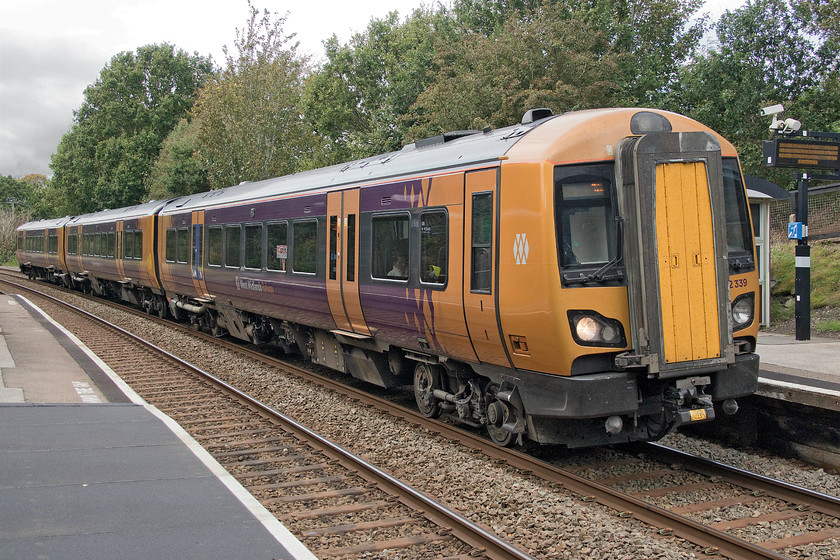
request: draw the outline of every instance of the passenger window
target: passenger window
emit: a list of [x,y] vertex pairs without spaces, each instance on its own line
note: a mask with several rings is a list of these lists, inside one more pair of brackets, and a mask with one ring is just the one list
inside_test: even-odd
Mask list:
[[123,243],[123,256],[122,254],[124,260],[130,260],[134,258],[134,232],[130,231],[124,231],[122,235]]
[[143,231],[134,231],[134,258],[137,260],[141,260],[143,257]]
[[109,258],[115,258],[116,250],[116,232],[110,232],[103,235],[106,243],[105,251],[105,255]]
[[261,223],[257,225],[245,225],[245,268],[254,269],[262,269],[262,233],[263,227]]
[[445,284],[447,276],[447,215],[444,210],[421,213],[420,241],[421,275],[421,283]]
[[179,228],[177,231],[177,248],[176,261],[179,263],[189,263],[189,255],[190,237],[188,228]]
[[67,253],[70,255],[77,255],[77,234],[69,234],[67,240]]
[[375,278],[393,280],[408,280],[409,248],[409,216],[405,214],[374,217],[372,221],[372,276]]
[[213,266],[221,266],[222,262],[222,237],[223,239],[222,228],[219,226],[212,226],[208,228],[207,241],[207,245],[208,265]]
[[293,271],[303,273],[315,274],[317,270],[316,264],[317,258],[317,222],[313,221],[308,221],[304,222],[294,222],[293,227],[293,235],[294,239],[293,252]]
[[238,225],[234,226],[229,226],[225,228],[225,263],[226,267],[236,268],[240,268],[241,264],[240,257],[241,226]]
[[165,260],[168,262],[175,262],[176,258],[176,230],[173,228],[171,228],[166,230],[166,243]]
[[287,223],[270,223],[267,227],[267,269],[273,271],[277,271],[286,272],[286,261],[288,256],[287,233]]
[[472,203],[472,220],[471,243],[472,248],[471,261],[471,292],[491,293],[491,266],[493,202],[493,196],[491,192],[473,194]]

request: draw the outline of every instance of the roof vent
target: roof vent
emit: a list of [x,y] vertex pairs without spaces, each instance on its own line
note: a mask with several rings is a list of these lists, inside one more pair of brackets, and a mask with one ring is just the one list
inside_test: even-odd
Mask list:
[[473,130],[462,130],[458,131],[452,131],[439,135],[430,138],[422,139],[415,141],[416,148],[422,148],[434,145],[441,144],[454,140],[479,133],[481,131]]
[[554,115],[552,110],[548,108],[539,108],[537,109],[532,109],[527,111],[522,117],[521,124],[530,124],[537,121],[550,117]]

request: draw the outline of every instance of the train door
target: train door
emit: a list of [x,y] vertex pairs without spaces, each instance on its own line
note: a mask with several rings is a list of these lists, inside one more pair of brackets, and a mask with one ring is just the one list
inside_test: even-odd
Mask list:
[[370,331],[367,326],[361,307],[358,278],[359,268],[359,258],[358,225],[360,190],[356,188],[347,190],[328,193],[327,202],[328,230],[327,265],[327,275],[326,288],[331,312],[338,329],[364,337],[370,336]]
[[498,288],[496,284],[498,209],[497,190],[498,168],[467,172],[465,180],[464,253],[464,309],[469,336],[476,354],[480,362],[504,365],[510,365],[501,337],[497,312]]
[[124,221],[119,219],[116,223],[116,229],[115,233],[116,241],[115,259],[118,277],[122,280],[126,279],[125,264],[123,259],[124,253]]
[[210,297],[206,285],[203,268],[203,243],[204,211],[193,211],[191,218],[192,227],[191,240],[191,244],[192,248],[190,261],[193,284],[197,294],[204,297]]
[[631,330],[634,352],[639,358],[639,365],[647,365],[651,372],[664,375],[703,363],[718,366],[735,359],[728,322],[728,273],[720,147],[711,135],[704,133],[660,133],[624,140],[619,145],[619,198],[624,220],[625,246],[631,314]]

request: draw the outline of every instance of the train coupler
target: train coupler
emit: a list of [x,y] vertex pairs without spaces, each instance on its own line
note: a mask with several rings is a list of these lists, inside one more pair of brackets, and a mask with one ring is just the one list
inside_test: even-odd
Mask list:
[[704,376],[677,380],[675,385],[667,388],[663,402],[667,419],[675,427],[687,424],[709,421],[715,419],[715,412],[711,396],[705,394],[705,388],[712,382],[709,377]]

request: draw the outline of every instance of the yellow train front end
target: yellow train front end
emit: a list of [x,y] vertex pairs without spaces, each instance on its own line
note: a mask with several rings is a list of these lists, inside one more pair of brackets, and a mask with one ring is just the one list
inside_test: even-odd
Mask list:
[[519,429],[535,441],[576,446],[655,440],[682,425],[711,420],[719,413],[735,414],[738,399],[755,391],[759,364],[756,353],[758,277],[746,195],[735,150],[727,141],[695,121],[671,113],[632,109],[608,109],[567,114],[546,121],[513,147],[501,165],[499,223],[498,305],[501,329],[513,372],[501,385],[507,422],[499,429]]

